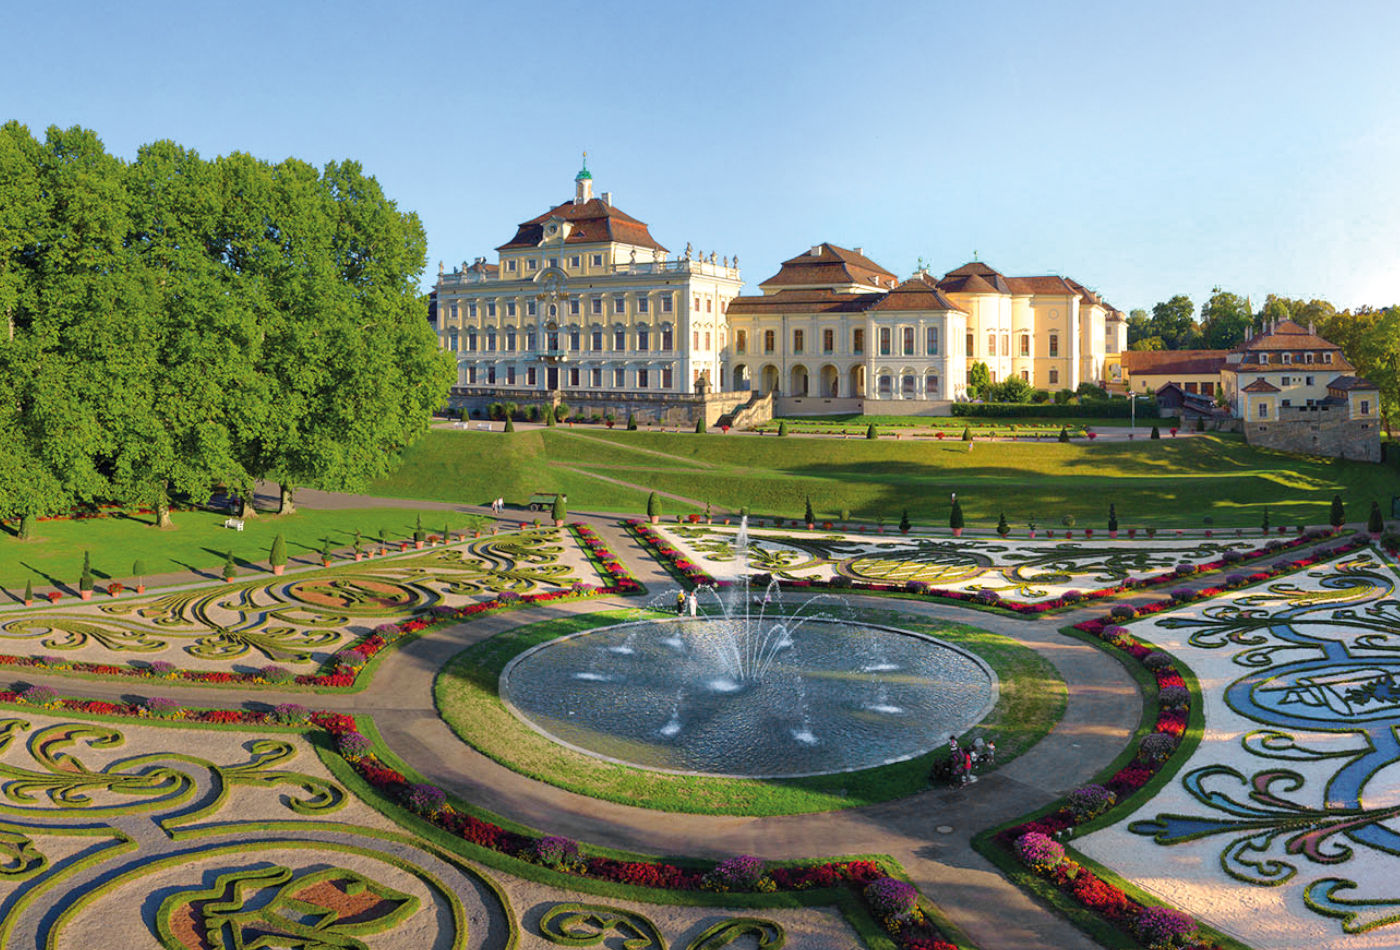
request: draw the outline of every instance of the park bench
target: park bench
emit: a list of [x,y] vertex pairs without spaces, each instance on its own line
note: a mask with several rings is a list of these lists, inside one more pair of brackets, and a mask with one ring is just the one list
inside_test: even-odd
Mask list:
[[231,528],[240,532],[244,530],[245,524],[243,519],[235,518],[229,518],[222,524],[226,528]]

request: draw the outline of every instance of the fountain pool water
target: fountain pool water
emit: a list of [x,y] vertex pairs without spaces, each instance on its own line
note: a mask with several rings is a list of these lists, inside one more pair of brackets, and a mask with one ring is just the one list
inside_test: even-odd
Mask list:
[[[509,709],[540,732],[589,755],[650,769],[746,777],[786,777],[856,770],[918,756],[982,719],[996,701],[996,676],[982,660],[936,638],[816,612],[840,600],[821,593],[787,608],[776,580],[754,588],[747,575],[730,588],[704,590],[711,616],[640,621],[574,634],[536,647],[515,658],[502,672],[499,692]],[[748,566],[747,526],[742,523],[735,544],[738,565]]]
[[[516,658],[501,674],[501,695],[513,712],[541,733],[589,755],[651,769],[735,776],[786,777],[862,769],[923,754],[982,719],[996,700],[995,676],[981,660],[938,640],[905,631],[846,621],[807,619],[790,646],[774,651],[761,678],[737,677],[724,662],[722,620],[703,618],[641,621],[579,633],[536,647]],[[626,641],[632,652],[615,652]]]

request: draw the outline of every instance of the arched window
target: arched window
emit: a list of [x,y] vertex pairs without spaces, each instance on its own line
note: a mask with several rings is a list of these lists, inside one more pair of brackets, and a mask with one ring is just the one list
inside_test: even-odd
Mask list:
[[580,349],[580,329],[576,326],[571,326],[568,331],[569,349],[576,351]]
[[916,377],[913,373],[902,375],[901,386],[901,394],[903,398],[910,399],[915,398],[916,394]]
[[613,349],[616,351],[625,351],[627,347],[626,344],[626,330],[621,324],[614,327],[614,334]]
[[[743,329],[737,329],[735,339],[735,352],[738,354],[746,354],[747,350],[747,332]],[[737,370],[736,372],[736,380],[737,378]]]
[[892,395],[892,377],[887,374],[882,374],[878,379],[877,390],[879,397],[888,398]]
[[496,351],[497,347],[496,331],[494,327],[486,329],[486,347],[487,351]]
[[673,349],[673,328],[668,324],[662,327],[661,334],[661,350],[665,351],[669,351]]

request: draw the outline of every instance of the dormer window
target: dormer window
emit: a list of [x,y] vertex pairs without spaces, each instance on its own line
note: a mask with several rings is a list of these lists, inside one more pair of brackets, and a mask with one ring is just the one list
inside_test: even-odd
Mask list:
[[1323,362],[1326,364],[1331,364],[1333,361],[1333,354],[1330,352],[1325,352],[1323,355]]
[[1259,353],[1259,361],[1261,365],[1267,365],[1269,362],[1269,353]]
[[1292,354],[1286,352],[1282,354],[1282,363],[1286,365],[1291,364],[1292,360]]

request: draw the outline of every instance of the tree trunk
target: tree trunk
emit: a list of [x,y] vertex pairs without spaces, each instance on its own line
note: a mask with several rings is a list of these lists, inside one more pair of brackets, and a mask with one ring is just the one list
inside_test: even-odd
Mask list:
[[156,528],[169,528],[173,526],[166,482],[162,482],[158,488],[155,506],[156,514]]
[[282,481],[279,485],[280,500],[278,512],[279,515],[287,515],[294,514],[296,510],[294,499],[295,486]]
[[19,540],[31,540],[33,531],[34,516],[30,513],[26,512],[21,517],[18,534]]
[[240,506],[238,518],[246,520],[256,517],[258,513],[254,505],[254,494],[252,489],[240,495]]

